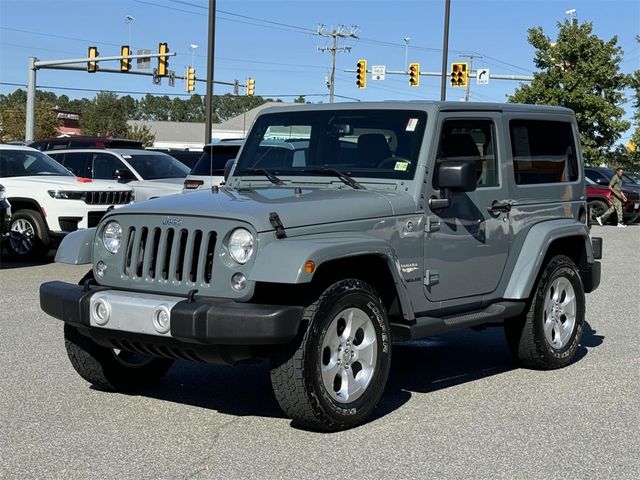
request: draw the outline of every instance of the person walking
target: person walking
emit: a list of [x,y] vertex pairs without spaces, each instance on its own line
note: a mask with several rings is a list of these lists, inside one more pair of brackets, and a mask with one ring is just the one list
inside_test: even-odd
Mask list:
[[611,206],[605,213],[600,216],[596,217],[596,221],[602,226],[605,221],[613,212],[615,210],[618,220],[617,226],[621,228],[627,228],[623,221],[622,203],[628,201],[622,190],[622,182],[623,168],[618,167],[613,175],[609,184],[609,189],[612,193],[611,198]]

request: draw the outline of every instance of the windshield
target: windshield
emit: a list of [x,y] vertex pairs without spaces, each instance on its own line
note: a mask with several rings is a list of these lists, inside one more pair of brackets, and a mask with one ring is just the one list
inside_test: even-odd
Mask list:
[[122,156],[144,180],[149,180],[171,178],[185,178],[189,172],[189,168],[176,159],[168,155],[156,153],[142,153],[140,154],[123,154]]
[[72,173],[47,155],[35,150],[10,150],[2,149],[0,152],[0,177],[45,176],[43,175],[68,176],[75,177]]
[[402,179],[412,179],[415,171],[426,123],[426,113],[421,111],[397,110],[332,110],[328,111],[307,111],[266,114],[258,117],[239,157],[233,176],[256,175],[256,169],[265,169],[278,176],[327,175],[322,169],[330,168],[354,177]]

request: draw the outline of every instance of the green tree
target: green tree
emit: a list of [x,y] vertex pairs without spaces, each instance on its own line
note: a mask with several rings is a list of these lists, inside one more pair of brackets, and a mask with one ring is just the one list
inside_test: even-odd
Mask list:
[[[20,105],[10,106],[0,105],[0,141],[4,142],[11,141],[19,141],[25,139],[25,131],[26,105]],[[58,128],[61,123],[53,110],[54,105],[42,102],[36,102],[35,115],[35,138],[46,138],[55,136],[59,134]]]
[[257,96],[236,95],[226,94],[221,96],[214,96],[213,108],[220,120],[221,121],[225,121],[261,105],[267,102],[263,97]]
[[605,42],[592,33],[593,27],[591,22],[580,23],[576,20],[567,20],[557,24],[558,34],[555,43],[546,35],[541,27],[528,29],[528,41],[536,50],[534,62],[539,71],[534,74],[534,78],[530,85],[523,85],[509,98],[510,102],[557,105],[567,107],[575,111],[580,131],[585,160],[588,164],[597,164],[603,161],[614,144],[629,127],[629,122],[622,119],[624,111],[620,106],[625,100],[623,90],[627,83],[627,78],[620,70],[622,50],[617,44],[617,36]]
[[124,105],[120,102],[117,95],[112,92],[99,92],[83,113],[81,119],[81,132],[86,135],[107,136],[125,136],[128,130],[127,123],[127,116]]
[[155,139],[155,134],[151,132],[150,125],[134,125],[128,127],[126,137],[133,140],[137,140],[142,142],[144,146],[148,147],[153,146]]

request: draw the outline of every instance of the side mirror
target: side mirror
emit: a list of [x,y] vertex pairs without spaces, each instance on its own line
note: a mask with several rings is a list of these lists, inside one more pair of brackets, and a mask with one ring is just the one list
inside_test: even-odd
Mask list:
[[224,181],[226,182],[230,174],[234,164],[235,160],[236,159],[230,159],[225,163],[223,177],[224,175]]
[[451,192],[468,192],[476,190],[477,178],[477,173],[475,159],[469,159],[467,160],[445,160],[437,164],[436,179],[436,183],[441,192],[441,198],[433,197],[429,199],[429,206],[433,210],[448,208],[451,202]]
[[135,178],[130,170],[126,169],[118,169],[113,172],[112,177],[120,182],[125,182],[130,181],[135,179]]
[[438,164],[437,177],[437,184],[440,190],[446,190],[464,192],[475,191],[477,183],[477,177],[476,164],[474,159],[460,160],[443,161]]

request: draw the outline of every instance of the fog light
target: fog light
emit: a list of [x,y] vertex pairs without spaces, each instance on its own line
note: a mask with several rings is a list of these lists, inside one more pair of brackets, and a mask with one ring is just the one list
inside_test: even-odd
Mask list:
[[167,306],[161,305],[155,309],[153,313],[152,318],[153,327],[160,333],[167,333],[170,329],[170,312]]
[[247,281],[245,276],[241,273],[237,272],[231,277],[231,285],[234,290],[239,291],[243,290],[246,286]]
[[111,312],[110,306],[107,301],[102,299],[98,299],[95,303],[93,309],[93,317],[95,322],[99,325],[105,325],[109,321]]
[[103,277],[107,269],[107,265],[102,261],[99,261],[96,265],[96,273],[99,277]]

